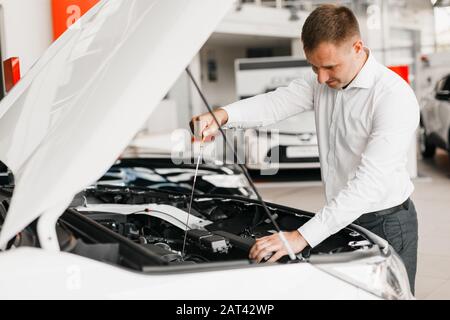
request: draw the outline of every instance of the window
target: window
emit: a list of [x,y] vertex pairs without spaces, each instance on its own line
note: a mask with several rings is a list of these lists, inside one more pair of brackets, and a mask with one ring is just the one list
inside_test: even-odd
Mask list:
[[448,76],[442,79],[437,83],[436,90],[437,92],[442,91],[450,91],[450,75],[448,75]]

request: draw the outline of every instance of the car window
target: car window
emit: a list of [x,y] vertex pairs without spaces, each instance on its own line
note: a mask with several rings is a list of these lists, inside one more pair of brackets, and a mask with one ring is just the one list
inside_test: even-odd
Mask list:
[[436,87],[436,91],[450,91],[450,75],[442,79],[437,83]]
[[444,84],[442,90],[446,91],[450,91],[450,76],[447,76],[444,80]]

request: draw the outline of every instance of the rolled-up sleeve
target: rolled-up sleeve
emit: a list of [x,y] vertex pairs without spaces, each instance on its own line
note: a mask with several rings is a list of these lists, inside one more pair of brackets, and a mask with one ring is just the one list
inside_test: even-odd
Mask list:
[[345,187],[321,210],[308,222],[298,229],[310,246],[314,247],[333,234],[352,223],[364,213],[389,197],[389,189],[392,185],[391,179],[404,175],[408,151],[415,134],[419,121],[419,106],[412,90],[397,90],[390,88],[375,101],[372,117],[372,126],[367,145],[355,174],[347,183]]
[[269,125],[282,120],[299,113],[313,109],[313,95],[314,85],[317,81],[313,73],[309,72],[301,78],[294,80],[286,87],[281,87],[271,92],[259,95],[233,103],[224,107],[228,115],[228,121],[227,126],[231,128],[233,127],[248,128]]

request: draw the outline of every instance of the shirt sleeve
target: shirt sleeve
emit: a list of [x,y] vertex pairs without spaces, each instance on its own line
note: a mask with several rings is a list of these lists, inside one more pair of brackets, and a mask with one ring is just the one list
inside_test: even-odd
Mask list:
[[313,99],[314,85],[316,80],[312,72],[308,72],[304,77],[294,80],[286,87],[282,87],[268,93],[262,94],[246,99],[238,101],[224,107],[228,115],[228,121],[226,126],[230,128],[249,128],[269,125],[304,111],[313,110]]
[[407,161],[407,154],[419,122],[419,106],[416,98],[410,87],[406,86],[400,90],[386,89],[390,91],[381,96],[374,104],[372,119],[372,128],[366,148],[361,157],[360,163],[353,178],[349,180],[344,188],[339,192],[337,196],[333,199],[308,222],[298,229],[310,246],[314,247],[330,236],[353,222],[387,196],[389,181],[396,171],[404,172]]

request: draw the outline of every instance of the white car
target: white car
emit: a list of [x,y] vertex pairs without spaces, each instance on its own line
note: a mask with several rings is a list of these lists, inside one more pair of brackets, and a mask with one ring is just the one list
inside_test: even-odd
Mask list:
[[[316,168],[320,167],[314,112],[309,111],[296,115],[277,123],[267,126],[262,126],[255,130],[247,130],[246,135],[246,148],[245,152],[247,169],[263,171],[263,175],[270,175],[275,174],[280,170],[307,168]],[[291,81],[301,77],[306,73],[311,72],[311,67],[306,60],[293,57],[272,57],[268,58],[248,58],[235,60],[235,70],[237,95],[239,99],[245,99],[263,93],[271,92],[282,86],[288,86]]]
[[[188,194],[128,186],[112,186],[95,184],[113,164],[171,86],[232,5],[232,0],[103,0],[52,45],[40,60],[0,104],[0,158],[14,174],[14,185],[0,187],[0,298],[5,299],[88,299],[93,298],[148,299],[412,299],[404,265],[386,241],[357,226],[348,226],[313,249],[305,250],[296,260],[270,264],[255,264],[248,260],[248,251],[255,237],[275,232],[258,201],[239,196],[208,194],[194,196],[192,215],[187,214]],[[285,230],[295,229],[312,217],[311,213],[267,203],[274,220]],[[185,229],[188,233],[184,250]]]
[[432,158],[435,154],[436,148],[441,148],[450,152],[450,75],[447,76],[438,81],[433,91],[424,99],[421,114],[419,144],[421,153],[424,158]]
[[245,152],[246,158],[246,166],[251,170],[259,170],[264,175],[273,175],[280,171],[289,169],[312,168],[320,168],[317,140],[317,134],[313,131],[298,133],[282,133],[278,130],[268,129],[260,130],[247,130],[246,135],[247,143]]

